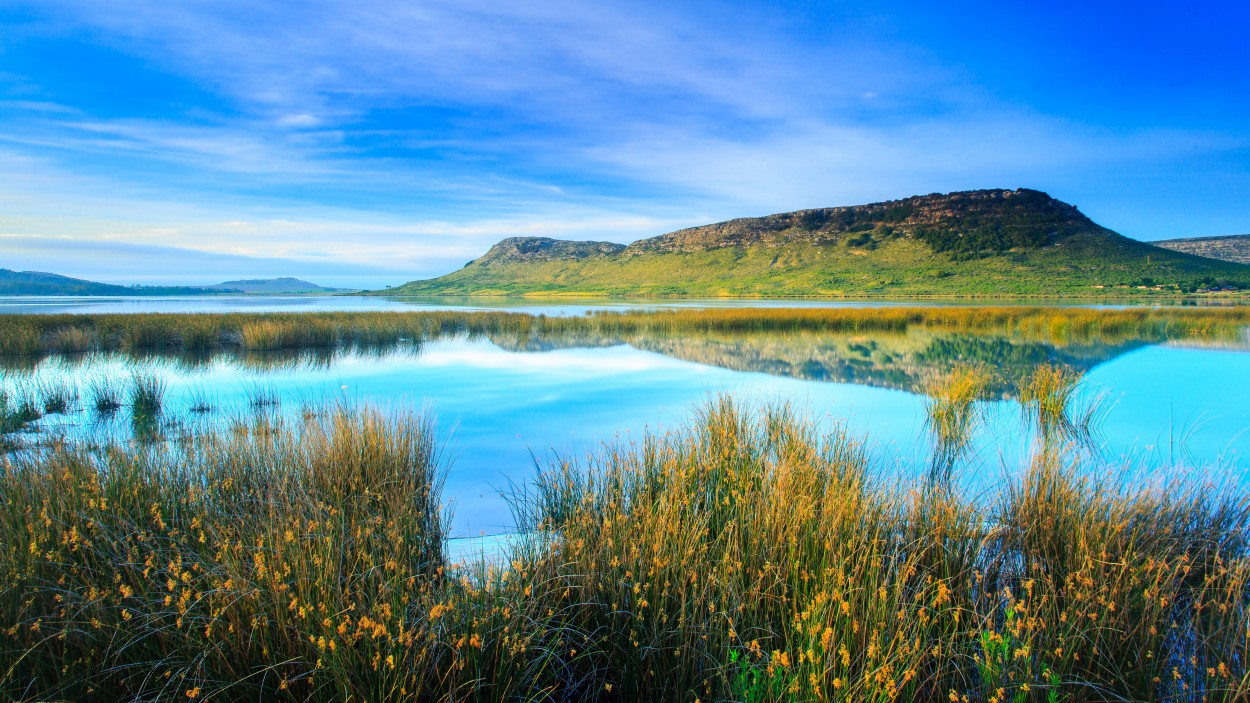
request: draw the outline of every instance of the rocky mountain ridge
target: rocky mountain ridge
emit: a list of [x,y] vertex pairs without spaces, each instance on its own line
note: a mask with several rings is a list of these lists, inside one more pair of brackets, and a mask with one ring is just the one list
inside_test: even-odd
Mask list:
[[1176,239],[1152,242],[1156,246],[1203,257],[1244,264],[1250,264],[1250,234],[1233,235]]

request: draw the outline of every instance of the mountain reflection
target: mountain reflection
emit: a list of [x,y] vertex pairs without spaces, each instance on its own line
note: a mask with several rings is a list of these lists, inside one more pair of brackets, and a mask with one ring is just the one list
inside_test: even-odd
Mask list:
[[[1083,372],[1132,351],[1168,340],[1119,336],[1113,339],[1060,342],[1000,334],[947,332],[915,327],[900,332],[874,331],[853,333],[810,331],[668,331],[606,332],[587,326],[561,329],[436,334],[427,339],[270,351],[141,352],[118,356],[141,363],[158,363],[176,372],[191,372],[222,364],[259,373],[333,368],[348,358],[357,363],[396,357],[420,358],[425,344],[450,339],[485,340],[508,352],[527,354],[561,350],[602,348],[623,345],[675,359],[730,370],[820,382],[845,383],[922,393],[929,385],[961,364],[984,366],[992,375],[991,392],[1005,396],[1013,396],[1015,386],[1041,364],[1059,365]],[[0,357],[6,371],[32,371],[40,364],[40,357]],[[1250,350],[1250,342],[1242,341],[1184,342]],[[89,364],[101,355],[63,355],[62,363]]]

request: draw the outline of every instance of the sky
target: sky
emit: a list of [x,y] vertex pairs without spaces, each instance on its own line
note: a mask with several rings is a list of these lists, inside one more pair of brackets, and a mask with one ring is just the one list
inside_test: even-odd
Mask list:
[[740,217],[978,188],[1037,188],[1075,205],[1102,225],[1142,240],[1250,232],[1250,2],[998,2],[873,0],[837,2],[668,2],[416,0],[36,0],[0,0],[0,266],[123,283],[208,284],[239,277],[299,276],[324,285],[376,288],[453,271],[505,236],[531,235],[627,242],[684,227]]

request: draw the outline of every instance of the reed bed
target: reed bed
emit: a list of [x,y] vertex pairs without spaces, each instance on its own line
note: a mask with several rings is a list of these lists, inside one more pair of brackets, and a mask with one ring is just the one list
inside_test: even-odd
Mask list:
[[603,446],[582,461],[554,461],[512,496],[522,536],[496,560],[448,565],[440,450],[426,418],[345,405],[316,409],[293,421],[257,412],[157,446],[51,444],[10,456],[0,473],[0,697],[17,700],[812,701],[1240,701],[1250,696],[1250,497],[1233,483],[1131,481],[1108,466],[1083,466],[1058,443],[1041,443],[1031,463],[987,498],[974,500],[935,484],[890,477],[874,465],[861,440],[837,428],[824,430],[786,406],[755,407],[721,396],[700,407],[686,427]]
[[521,339],[544,335],[814,330],[819,331],[904,331],[915,326],[954,332],[993,332],[1058,343],[1098,340],[1242,339],[1250,320],[1250,308],[1208,309],[1174,308],[1138,308],[1117,310],[1002,306],[998,307],[929,307],[773,309],[757,308],[614,312],[599,312],[583,317],[543,317],[520,313],[436,311],[400,312],[42,315],[8,315],[0,332],[0,355],[22,356],[95,351],[141,352],[155,350],[206,351],[222,349],[252,351],[357,346],[364,348],[425,341],[459,333]]

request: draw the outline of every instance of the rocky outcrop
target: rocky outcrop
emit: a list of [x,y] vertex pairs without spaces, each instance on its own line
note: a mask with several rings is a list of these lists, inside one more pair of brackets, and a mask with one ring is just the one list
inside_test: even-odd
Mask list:
[[866,243],[874,237],[915,236],[926,240],[938,250],[1002,250],[1049,245],[1067,233],[1097,226],[1074,207],[1039,191],[994,189],[928,195],[864,205],[813,209],[731,221],[685,229],[632,243],[624,253],[690,252],[735,246],[783,246],[795,243],[830,244],[843,240]]
[[1178,239],[1152,242],[1157,246],[1198,256],[1237,263],[1250,264],[1250,234]]
[[495,263],[538,262],[566,260],[581,260],[614,255],[622,251],[625,247],[619,244],[608,242],[582,241],[568,241],[542,237],[511,237],[498,242],[483,256],[471,263],[486,265]]

